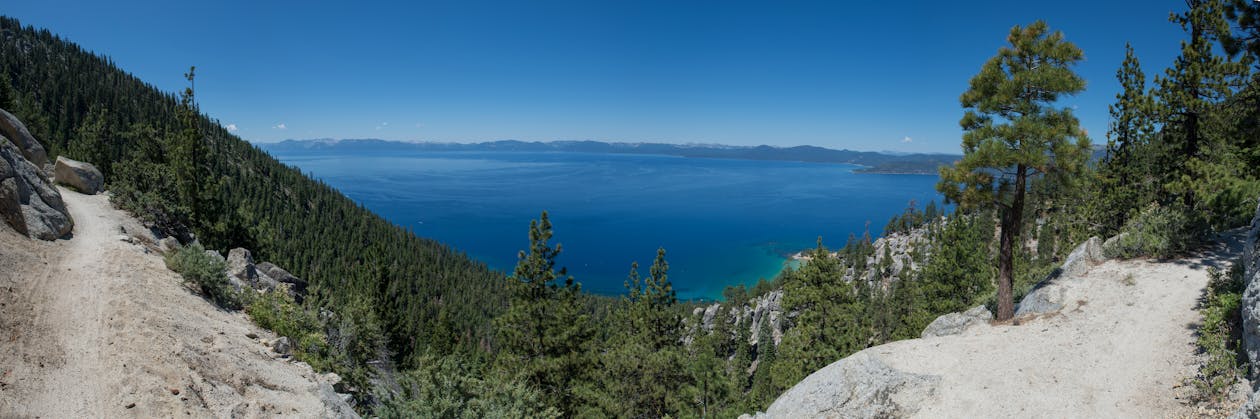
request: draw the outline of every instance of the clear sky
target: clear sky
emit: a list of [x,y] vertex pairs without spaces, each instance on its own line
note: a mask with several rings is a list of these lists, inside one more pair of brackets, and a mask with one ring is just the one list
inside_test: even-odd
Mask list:
[[1170,11],[1185,8],[1181,1],[840,2],[768,1],[763,2],[609,1],[598,0],[490,2],[480,1],[321,2],[243,1],[4,1],[0,12],[58,34],[113,59],[120,67],[169,92],[181,89],[188,65],[198,66],[197,93],[202,110],[250,141],[267,142],[291,138],[368,138],[462,142],[506,139],[795,145],[806,144],[862,150],[959,152],[959,96],[969,80],[1003,43],[1010,26],[1043,19],[1083,49],[1087,59],[1076,69],[1088,80],[1088,91],[1061,103],[1075,108],[1095,142],[1105,141],[1108,107],[1119,88],[1114,78],[1126,41],[1133,43],[1150,78],[1172,62],[1184,33],[1166,20]]

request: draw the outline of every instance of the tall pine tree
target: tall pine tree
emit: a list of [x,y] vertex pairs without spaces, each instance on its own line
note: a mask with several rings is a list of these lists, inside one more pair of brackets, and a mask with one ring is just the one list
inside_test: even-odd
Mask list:
[[1197,214],[1206,209],[1199,206],[1200,194],[1211,193],[1209,188],[1196,188],[1198,181],[1220,171],[1207,162],[1218,159],[1203,154],[1215,146],[1229,145],[1222,142],[1219,115],[1214,114],[1218,104],[1233,95],[1245,80],[1246,66],[1214,52],[1218,41],[1229,38],[1230,26],[1225,17],[1226,6],[1222,0],[1187,0],[1188,10],[1180,14],[1171,14],[1169,19],[1189,33],[1189,40],[1182,41],[1180,52],[1173,65],[1156,81],[1159,87],[1156,92],[1162,117],[1161,137],[1172,165],[1172,176],[1167,185],[1169,191],[1179,196],[1185,210]]
[[958,203],[962,209],[981,207],[997,207],[1001,216],[997,320],[1009,320],[1014,314],[1012,282],[1014,273],[1013,259],[1023,221],[1024,203],[1030,178],[1042,176],[1065,177],[1083,170],[1090,148],[1089,141],[1071,110],[1057,108],[1053,105],[1062,96],[1084,91],[1085,81],[1070,69],[1084,57],[1079,48],[1064,39],[1061,32],[1051,32],[1045,22],[1038,21],[1025,27],[1014,26],[1007,37],[1010,46],[1001,48],[997,54],[983,65],[981,72],[971,79],[969,88],[961,97],[962,104],[967,110],[960,123],[965,132],[962,145],[965,156],[951,167],[943,167],[937,188],[952,202]]
[[[823,244],[820,236],[816,248],[808,252],[809,261],[785,277],[783,303],[785,312],[797,313],[782,339],[778,360],[771,367],[775,387],[788,388],[818,369],[864,347],[865,336],[860,319],[863,313],[857,302],[852,281],[864,281],[861,269],[849,271],[838,256],[833,256]],[[850,237],[849,251],[862,253],[853,257],[865,259],[866,253],[857,249],[857,238]],[[852,272],[857,279],[845,277],[847,272]]]
[[587,379],[593,365],[588,351],[594,332],[589,316],[584,311],[580,300],[580,286],[565,268],[556,269],[556,259],[563,248],[558,244],[552,248],[548,243],[553,234],[548,215],[544,210],[539,220],[531,221],[529,235],[529,251],[520,251],[513,277],[508,281],[510,304],[507,310],[494,321],[500,350],[499,367],[515,373],[534,388],[541,391],[548,405],[558,407],[564,415],[574,414],[578,398],[574,391]]
[[1155,195],[1162,185],[1161,171],[1153,170],[1152,157],[1160,155],[1151,150],[1151,138],[1155,131],[1154,120],[1155,107],[1153,99],[1146,91],[1146,79],[1132,46],[1126,43],[1126,55],[1116,76],[1123,89],[1116,97],[1116,102],[1109,106],[1111,121],[1109,127],[1106,154],[1099,168],[1099,184],[1097,188],[1101,196],[1097,202],[1099,215],[1097,230],[1109,235],[1119,229],[1127,219],[1131,210],[1144,207],[1157,197]]

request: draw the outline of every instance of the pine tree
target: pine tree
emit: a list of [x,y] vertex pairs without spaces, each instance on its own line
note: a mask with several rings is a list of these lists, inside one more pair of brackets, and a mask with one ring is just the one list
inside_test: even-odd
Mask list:
[[194,98],[194,93],[195,65],[184,75],[189,84],[180,95],[180,99],[176,112],[180,130],[174,138],[173,157],[171,162],[176,176],[176,182],[178,186],[180,202],[190,210],[191,219],[201,220],[205,211],[204,207],[199,204],[201,194],[199,186],[201,182],[199,170],[206,153],[202,141]]
[[16,111],[14,105],[16,104],[17,96],[13,88],[10,78],[7,73],[8,72],[0,71],[0,109],[3,109],[12,113]]
[[993,273],[988,251],[993,232],[992,216],[987,213],[974,214],[954,214],[940,231],[939,236],[933,241],[937,244],[927,262],[918,272],[916,283],[918,290],[919,303],[915,305],[912,316],[917,318],[910,322],[919,331],[938,315],[966,310],[990,295],[993,289]]
[[108,109],[95,105],[88,113],[85,119],[76,130],[76,140],[71,142],[68,154],[75,159],[95,164],[103,164],[100,168],[106,179],[110,178],[110,167],[101,163],[112,161],[116,159],[112,152],[112,147],[109,143],[114,136],[114,128],[111,124],[108,115]]
[[1038,21],[1026,27],[1014,26],[1007,37],[1010,47],[1004,47],[982,67],[981,72],[971,79],[969,88],[961,97],[962,104],[967,110],[960,123],[965,131],[962,144],[964,157],[953,166],[941,168],[941,180],[937,187],[951,202],[959,203],[960,208],[997,207],[1001,214],[1001,226],[999,264],[998,320],[1008,320],[1014,315],[1012,286],[1014,249],[1019,238],[1029,178],[1043,176],[1064,177],[1082,171],[1091,146],[1076,118],[1069,109],[1059,109],[1052,106],[1061,96],[1074,94],[1084,90],[1085,82],[1069,68],[1084,58],[1079,48],[1064,40],[1061,32],[1051,32],[1044,22]]
[[1230,0],[1225,10],[1226,17],[1234,22],[1235,31],[1223,37],[1222,42],[1225,51],[1232,55],[1244,54],[1250,57],[1242,58],[1256,66],[1260,71],[1260,2],[1245,0]]
[[669,265],[665,258],[666,252],[664,248],[659,248],[645,285],[645,293],[646,309],[643,314],[650,322],[647,331],[650,343],[654,349],[659,350],[670,347],[677,347],[680,342],[679,328],[681,320],[676,310],[677,299],[676,294],[668,277]]
[[[694,372],[685,368],[680,332],[681,320],[676,307],[677,299],[668,275],[668,264],[664,248],[658,250],[656,258],[645,281],[640,279],[637,262],[633,262],[625,284],[627,292],[617,316],[622,326],[613,333],[609,347],[602,357],[603,386],[614,402],[598,402],[602,405],[613,404],[617,407],[602,406],[599,415],[615,413],[635,417],[663,417],[692,407],[681,392],[662,387],[662,383],[685,383]],[[596,397],[602,400],[610,397]]]
[[534,388],[541,391],[549,406],[556,406],[564,415],[572,415],[579,400],[574,390],[590,375],[592,365],[589,349],[594,332],[589,316],[583,311],[580,301],[580,286],[565,268],[556,269],[556,259],[563,248],[558,244],[552,248],[548,243],[553,234],[548,215],[544,210],[539,220],[531,221],[529,235],[530,243],[528,252],[522,250],[518,256],[519,260],[508,286],[511,298],[509,307],[495,322],[500,349],[499,362],[500,368],[515,372]]
[[787,388],[773,378],[772,373],[775,369],[777,358],[777,349],[772,333],[771,322],[768,315],[763,315],[760,320],[758,328],[757,355],[757,366],[752,379],[753,383],[750,391],[752,398],[760,404],[767,404],[775,399],[783,389]]
[[924,210],[924,215],[925,223],[932,223],[937,222],[941,214],[934,199],[927,204]]
[[785,312],[798,313],[782,339],[780,358],[774,366],[774,381],[776,386],[785,388],[795,384],[810,373],[842,357],[860,349],[865,336],[859,337],[858,319],[861,315],[858,310],[852,284],[844,278],[847,269],[824,246],[820,237],[815,248],[808,253],[810,260],[785,278],[783,303]]
[[1159,154],[1151,151],[1151,138],[1155,131],[1154,122],[1155,105],[1153,99],[1146,91],[1145,75],[1131,45],[1126,44],[1126,56],[1116,76],[1123,89],[1116,97],[1116,102],[1108,107],[1111,116],[1106,153],[1100,165],[1098,190],[1102,196],[1093,204],[1099,206],[1097,231],[1110,235],[1121,227],[1135,208],[1143,208],[1153,200],[1162,182],[1158,172],[1153,170],[1152,157]]
[[1225,17],[1226,7],[1222,0],[1187,0],[1188,10],[1180,14],[1171,14],[1169,20],[1189,32],[1190,39],[1181,43],[1180,55],[1162,77],[1158,77],[1156,95],[1162,116],[1163,129],[1161,135],[1166,147],[1166,160],[1172,163],[1173,175],[1168,184],[1170,191],[1180,196],[1184,209],[1190,211],[1199,210],[1197,194],[1206,190],[1196,191],[1196,182],[1213,169],[1203,166],[1203,161],[1212,159],[1202,154],[1214,145],[1222,145],[1217,124],[1212,114],[1216,106],[1235,93],[1245,81],[1246,65],[1215,53],[1214,48],[1218,41],[1229,38],[1230,27]]

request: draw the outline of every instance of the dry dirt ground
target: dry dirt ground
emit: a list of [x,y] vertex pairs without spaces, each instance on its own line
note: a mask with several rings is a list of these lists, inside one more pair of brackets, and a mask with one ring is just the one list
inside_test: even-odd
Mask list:
[[915,417],[940,417],[1103,418],[1126,417],[1142,418],[1198,416],[1205,413],[1186,401],[1193,391],[1185,379],[1195,376],[1199,362],[1195,340],[1201,316],[1196,309],[1208,283],[1208,266],[1223,268],[1242,252],[1238,233],[1224,238],[1221,244],[1193,257],[1171,261],[1110,260],[1094,267],[1084,276],[1070,280],[1062,311],[1010,325],[982,326],[970,329],[961,335],[897,342],[871,349],[886,365],[906,372],[941,376],[934,400],[924,404]]
[[75,223],[73,237],[52,242],[27,239],[0,222],[0,417],[247,417],[270,416],[322,417],[354,415],[333,401],[336,397],[324,376],[313,372],[309,366],[279,357],[260,341],[274,336],[252,325],[244,314],[223,311],[189,290],[178,275],[168,270],[152,244],[153,238],[133,219],[112,207],[104,195],[89,196],[60,188]]

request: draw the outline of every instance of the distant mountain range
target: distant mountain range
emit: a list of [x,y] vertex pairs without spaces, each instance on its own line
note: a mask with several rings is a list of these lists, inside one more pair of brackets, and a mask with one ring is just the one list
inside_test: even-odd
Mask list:
[[452,151],[549,152],[564,152],[667,155],[694,158],[710,158],[852,164],[863,166],[858,172],[873,173],[936,174],[939,166],[951,164],[962,156],[947,154],[909,154],[839,150],[813,146],[780,147],[764,145],[756,146],[737,146],[706,144],[627,143],[591,141],[568,141],[530,142],[511,140],[464,144],[456,143],[406,142],[375,139],[354,139],[336,140],[326,139],[290,140],[273,143],[257,144],[260,148],[273,154],[335,153],[340,154],[422,151],[427,152]]

